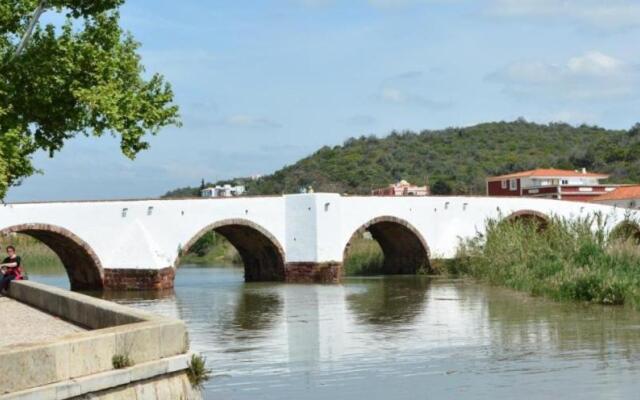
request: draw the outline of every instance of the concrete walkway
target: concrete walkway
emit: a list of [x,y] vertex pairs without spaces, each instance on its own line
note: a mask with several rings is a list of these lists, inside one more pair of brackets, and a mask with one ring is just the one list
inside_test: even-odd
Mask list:
[[26,344],[36,342],[49,341],[72,333],[81,332],[87,330],[80,327],[55,317],[49,314],[6,297],[0,296],[0,348],[11,345]]

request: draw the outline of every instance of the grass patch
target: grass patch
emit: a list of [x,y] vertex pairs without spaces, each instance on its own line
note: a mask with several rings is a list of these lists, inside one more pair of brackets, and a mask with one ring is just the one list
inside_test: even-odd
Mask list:
[[188,364],[187,374],[191,384],[195,389],[202,390],[204,385],[211,377],[211,370],[206,367],[206,357],[196,354],[192,354],[191,359]]
[[379,245],[375,240],[364,237],[360,237],[352,241],[346,258],[343,264],[345,276],[356,276],[379,275],[383,273],[384,256],[382,250]]
[[133,364],[133,363],[129,356],[124,354],[117,354],[112,357],[112,364],[114,369],[122,369],[127,368],[134,365]]
[[640,309],[640,251],[636,237],[631,231],[624,235],[608,229],[604,219],[597,215],[591,217],[570,221],[554,217],[543,226],[526,220],[508,222],[488,221],[486,231],[460,243],[456,259],[445,265],[448,273],[458,275],[469,275],[492,284],[505,286],[539,296],[544,296],[558,300],[568,300],[615,305],[628,304]]
[[243,265],[242,259],[237,251],[229,241],[221,235],[217,234],[213,231],[206,234],[195,243],[180,259],[180,264],[205,265],[217,265],[222,264]]

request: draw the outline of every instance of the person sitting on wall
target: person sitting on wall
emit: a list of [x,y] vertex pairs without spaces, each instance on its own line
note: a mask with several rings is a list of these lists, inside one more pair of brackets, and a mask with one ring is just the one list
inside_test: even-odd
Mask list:
[[9,283],[13,280],[18,280],[22,279],[21,266],[21,257],[16,255],[16,251],[14,246],[7,246],[6,250],[8,256],[4,259],[0,265],[0,291],[5,291],[9,288]]

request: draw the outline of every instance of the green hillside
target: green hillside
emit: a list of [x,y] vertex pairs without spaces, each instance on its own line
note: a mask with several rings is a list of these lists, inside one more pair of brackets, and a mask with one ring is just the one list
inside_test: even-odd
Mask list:
[[[640,123],[629,130],[607,130],[599,127],[583,125],[579,127],[558,123],[543,125],[519,120],[512,122],[485,123],[471,127],[419,132],[392,132],[388,137],[378,138],[373,136],[348,139],[342,146],[325,146],[313,154],[256,181],[237,179],[228,182],[243,182],[247,187],[249,195],[274,194],[298,192],[301,187],[313,186],[315,191],[366,194],[373,188],[380,187],[401,179],[420,184],[428,180],[435,194],[476,194],[485,192],[485,177],[540,167],[571,169],[586,168],[594,171],[611,173],[611,182],[623,183],[640,182]],[[167,193],[166,197],[197,196],[199,187],[177,189]]]

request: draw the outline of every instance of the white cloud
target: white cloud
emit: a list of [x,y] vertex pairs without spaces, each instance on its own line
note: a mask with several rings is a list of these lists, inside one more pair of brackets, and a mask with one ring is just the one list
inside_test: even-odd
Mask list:
[[405,106],[415,106],[436,109],[444,109],[453,106],[450,102],[432,98],[433,88],[433,83],[426,79],[423,72],[413,70],[401,73],[391,76],[383,81],[375,96],[379,100],[391,104]]
[[265,129],[270,128],[280,128],[281,124],[271,119],[264,117],[259,117],[242,114],[237,114],[235,115],[228,116],[219,121],[219,125],[231,127],[244,128],[261,128]]
[[640,27],[640,5],[637,1],[625,0],[505,0],[489,0],[489,14],[505,17],[559,18],[564,21],[571,20],[605,29],[621,29],[633,27]]
[[602,77],[619,75],[624,73],[626,68],[625,64],[621,61],[612,57],[596,51],[592,51],[580,57],[574,57],[570,59],[567,64],[567,68],[571,73],[583,75],[604,76]]
[[398,87],[385,86],[380,91],[378,95],[379,99],[388,103],[399,105],[407,105],[416,106],[434,109],[443,109],[451,107],[451,103],[441,101],[433,100],[411,91],[397,88]]
[[594,124],[598,122],[600,116],[596,114],[581,111],[571,110],[562,110],[551,114],[549,118],[547,118],[548,122],[564,122],[576,125],[585,124]]
[[570,58],[561,64],[554,64],[537,61],[517,62],[509,65],[490,75],[488,80],[502,84],[507,92],[518,95],[540,95],[575,100],[602,99],[616,97],[626,97],[635,94],[640,78],[639,69],[623,61],[597,51],[591,51],[583,55]]
[[370,115],[364,114],[357,114],[345,119],[344,122],[348,124],[348,125],[359,126],[370,126],[374,125],[377,121],[376,118]]
[[409,96],[404,93],[398,89],[386,87],[387,88],[383,88],[380,95],[382,99],[392,103],[405,103],[409,101]]

